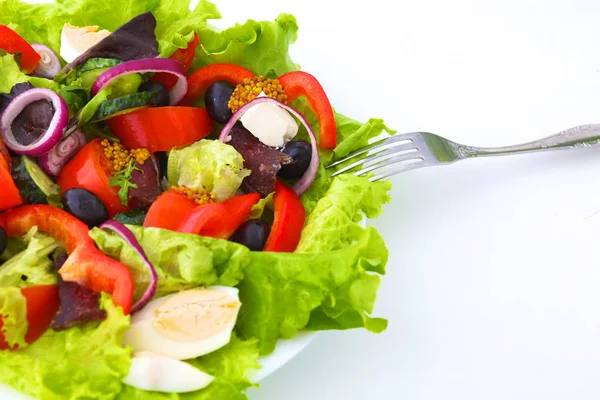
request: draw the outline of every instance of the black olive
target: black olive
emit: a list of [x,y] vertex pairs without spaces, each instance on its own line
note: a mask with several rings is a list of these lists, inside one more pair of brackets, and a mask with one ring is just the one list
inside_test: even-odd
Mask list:
[[308,168],[312,157],[312,147],[307,141],[291,141],[284,145],[281,151],[293,158],[293,164],[283,165],[278,174],[279,177],[286,179],[296,179],[301,178]]
[[156,92],[157,94],[156,102],[156,106],[170,106],[170,99],[169,90],[162,84],[159,82],[150,80],[141,84],[138,89],[138,92]]
[[243,223],[236,231],[233,235],[230,240],[244,245],[253,251],[261,251],[264,247],[270,232],[270,227],[264,220],[258,219],[252,219]]
[[8,236],[6,231],[1,227],[0,228],[0,256],[6,250],[8,243]]
[[228,103],[234,90],[234,87],[226,81],[217,81],[208,88],[205,94],[205,103],[206,109],[212,119],[221,124],[226,124],[232,116],[232,113],[228,107]]
[[108,211],[100,198],[93,193],[83,188],[73,188],[66,191],[63,196],[64,210],[68,212],[86,224],[90,229],[101,224],[109,219]]

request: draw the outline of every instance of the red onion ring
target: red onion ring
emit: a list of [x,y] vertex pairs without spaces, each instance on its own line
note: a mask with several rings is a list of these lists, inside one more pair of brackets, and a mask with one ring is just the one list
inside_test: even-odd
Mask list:
[[31,44],[32,48],[41,56],[40,62],[34,72],[35,75],[38,75],[46,78],[53,79],[55,75],[59,72],[61,68],[61,64],[59,59],[56,55],[48,46],[39,43]]
[[39,163],[41,168],[48,174],[53,176],[57,176],[65,165],[69,162],[86,143],[87,139],[81,130],[77,129],[63,139],[48,153],[39,157]]
[[131,307],[130,314],[132,314],[143,308],[152,298],[156,290],[158,277],[155,269],[151,262],[150,262],[143,249],[133,234],[125,225],[118,221],[114,220],[109,220],[100,225],[100,229],[107,229],[116,233],[126,241],[142,259],[150,274],[151,279],[147,289],[139,300]]
[[[5,110],[0,119],[0,134],[6,146],[18,154],[37,157],[48,153],[62,138],[65,129],[69,120],[69,112],[68,107],[64,100],[57,94],[51,90],[43,88],[33,88],[22,93],[13,99]],[[22,145],[16,139],[12,131],[12,124],[19,114],[30,104],[39,100],[46,100],[51,101],[55,111],[47,131],[39,138],[34,142],[29,145]]]
[[111,68],[100,75],[91,87],[91,95],[94,96],[115,79],[123,75],[133,73],[154,73],[159,72],[170,73],[178,78],[177,83],[170,90],[170,104],[175,105],[179,103],[186,94],[188,86],[186,72],[184,65],[175,60],[166,58],[146,58],[148,59],[133,60],[122,63]]
[[293,189],[299,196],[306,192],[316,177],[318,170],[320,161],[316,137],[310,125],[299,111],[275,99],[268,97],[257,97],[240,108],[229,120],[222,130],[219,136],[219,140],[224,143],[229,142],[228,137],[231,130],[236,123],[248,109],[255,105],[263,103],[270,103],[275,104],[289,112],[303,124],[307,131],[311,141],[312,155],[309,166],[300,180],[293,185]]

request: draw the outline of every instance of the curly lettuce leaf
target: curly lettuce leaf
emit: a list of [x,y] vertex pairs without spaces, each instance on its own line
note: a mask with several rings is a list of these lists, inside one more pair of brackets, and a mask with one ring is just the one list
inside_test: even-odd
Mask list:
[[129,317],[123,315],[122,309],[114,306],[108,295],[102,294],[101,307],[107,311],[107,319],[100,323],[90,323],[81,327],[75,327],[59,332],[49,330],[39,339],[24,349],[15,351],[0,351],[0,382],[8,384],[14,388],[35,398],[52,400],[73,399],[112,399],[122,391],[121,379],[129,372],[131,349],[122,347],[123,333],[129,326]]
[[206,388],[195,392],[176,394],[169,394],[157,392],[149,392],[134,388],[130,386],[125,386],[118,399],[129,400],[215,400],[219,399],[236,400],[243,400],[248,399],[243,392],[252,385],[247,376],[249,370],[261,368],[257,361],[258,351],[256,340],[243,341],[232,335],[231,342],[220,350],[192,360],[186,360],[193,366],[215,377],[214,381]]
[[250,253],[250,263],[245,270],[245,276],[238,286],[242,305],[236,329],[242,338],[257,337],[261,354],[268,354],[274,351],[277,338],[292,338],[300,329],[343,329],[364,327],[374,332],[380,332],[386,328],[385,320],[370,317],[380,279],[376,274],[384,274],[388,254],[383,241],[374,228],[366,228],[356,243],[340,250],[309,254],[257,252]]
[[231,145],[225,144],[217,140],[209,140],[203,139],[189,146],[179,149],[170,150],[168,161],[168,179],[170,184],[174,186],[186,186],[191,188],[200,189],[204,188],[215,195],[218,201],[223,201],[235,195],[241,184],[244,177],[249,176],[251,172],[244,168],[244,159]]
[[[56,82],[43,78],[29,76],[21,72],[20,68],[16,61],[14,56],[10,54],[0,55],[0,93],[9,93],[14,85],[19,83],[28,82],[37,87],[47,88],[52,90],[57,91],[59,86]],[[0,0],[0,10],[1,10],[3,2]]]
[[[157,271],[158,277],[158,282],[156,298],[175,292],[199,286],[219,285],[234,286],[243,278],[243,270],[247,262],[247,257],[249,250],[245,247],[232,242],[207,238],[191,234],[185,234],[157,228],[145,228],[138,226],[128,225]],[[134,279],[136,296],[140,296],[147,287],[149,280],[149,275],[139,256],[119,235],[95,227],[89,234],[100,249],[106,254],[122,262],[129,267]]]
[[25,341],[25,337],[28,328],[27,313],[27,301],[18,287],[0,287],[0,317],[2,321],[2,326],[0,330],[9,346],[19,346],[19,348],[24,348],[28,345]]
[[61,246],[60,242],[48,235],[37,231],[36,227],[31,229],[24,237],[22,243],[26,244],[26,248],[3,263],[0,267],[0,287],[23,287],[35,285],[53,284],[57,284],[57,277],[55,272],[54,263],[50,260],[49,255]]

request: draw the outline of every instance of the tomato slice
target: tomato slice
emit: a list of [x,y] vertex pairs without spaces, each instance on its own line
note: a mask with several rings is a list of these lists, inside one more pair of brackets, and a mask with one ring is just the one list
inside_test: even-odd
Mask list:
[[0,25],[0,48],[11,54],[18,54],[20,58],[20,65],[24,72],[28,74],[32,73],[36,68],[40,61],[41,57],[28,42],[11,29],[4,25]]
[[248,217],[254,204],[260,200],[260,196],[257,192],[233,197],[222,203],[215,203],[198,206],[186,216],[177,229],[177,231],[185,233],[195,233],[201,236],[210,237],[220,239],[228,239]]
[[317,116],[319,123],[319,147],[327,149],[334,149],[336,146],[336,129],[335,118],[331,104],[322,86],[314,76],[308,73],[301,71],[294,71],[283,75],[278,78],[286,93],[288,102],[292,102],[303,95],[306,98],[311,109]]
[[125,147],[132,148],[147,148],[150,152],[169,151],[175,147],[188,145],[203,138],[212,132],[215,125],[208,113],[204,108],[173,106],[175,107],[153,107],[145,108],[111,118],[107,121],[111,130],[120,140]]
[[153,227],[167,229],[175,231],[179,225],[190,212],[199,206],[195,202],[183,194],[172,190],[168,190],[161,194],[154,202],[149,209],[144,221],[143,227]]
[[226,81],[235,86],[240,83],[246,78],[251,78],[255,75],[247,69],[237,65],[224,63],[213,64],[200,68],[191,75],[188,80],[188,91],[182,103],[185,105],[192,105],[194,101],[204,95],[209,86],[218,81]]
[[304,226],[306,215],[304,207],[298,195],[290,188],[278,180],[275,187],[274,202],[274,222],[271,231],[264,248],[264,251],[279,252],[294,252],[300,240],[302,230]]
[[[194,38],[188,44],[186,48],[177,50],[169,57],[182,63],[187,71],[190,68],[194,58],[196,50],[199,44],[199,38],[197,33],[194,33]],[[168,89],[172,88],[177,82],[177,78],[171,74],[165,73],[155,73],[150,79],[160,82]]]
[[[46,332],[53,320],[59,308],[59,297],[57,285],[38,285],[20,289],[26,300],[26,304],[28,327],[25,336],[26,343],[33,343]],[[2,329],[3,323],[0,315],[0,350],[4,350],[10,348],[5,339]]]
[[61,188],[63,193],[69,189],[78,187],[86,189],[97,195],[104,203],[111,217],[118,213],[125,212],[133,208],[130,206],[123,206],[118,195],[119,187],[109,186],[109,177],[112,173],[112,166],[110,162],[104,154],[104,148],[101,144],[102,139],[94,139],[83,147],[75,156],[72,160],[67,163],[60,173],[57,179],[57,183]]
[[4,228],[9,236],[17,236],[25,233],[35,226],[41,231],[49,234],[61,242],[65,247],[69,256],[59,272],[65,281],[74,281],[96,292],[106,292],[112,294],[115,305],[121,306],[126,314],[129,312],[133,295],[133,280],[131,274],[125,265],[105,255],[97,249],[93,241],[88,234],[88,227],[82,222],[67,212],[55,207],[47,205],[28,205],[10,210],[0,215],[0,227]]

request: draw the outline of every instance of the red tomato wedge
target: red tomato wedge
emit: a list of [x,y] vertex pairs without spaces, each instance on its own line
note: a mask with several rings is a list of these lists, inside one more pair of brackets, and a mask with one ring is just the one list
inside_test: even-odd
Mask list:
[[69,256],[59,272],[65,281],[74,281],[96,292],[106,292],[112,295],[115,305],[121,306],[126,314],[129,312],[133,296],[133,280],[131,274],[125,265],[105,255],[97,249],[93,241],[88,234],[88,227],[81,221],[65,211],[49,205],[27,205],[10,210],[0,215],[0,227],[4,228],[9,236],[17,236],[25,233],[35,226],[41,231],[49,234],[61,242],[65,247]]
[[25,73],[30,74],[35,70],[41,59],[41,57],[26,40],[5,25],[0,25],[0,48],[11,54],[17,55],[21,67]]
[[111,118],[107,121],[111,130],[120,140],[123,145],[128,148],[146,148],[152,153],[160,151],[169,151],[173,148],[188,145],[203,138],[212,132],[215,126],[214,122],[204,108],[172,106],[174,107],[153,107],[145,108]]
[[[51,323],[59,308],[59,297],[57,285],[38,285],[20,289],[21,293],[26,299],[26,303],[28,327],[25,337],[26,343],[32,343],[45,333]],[[11,348],[6,341],[2,329],[3,323],[0,315],[0,351]]]
[[198,206],[186,216],[177,229],[178,232],[189,233],[195,233],[201,236],[210,237],[220,239],[228,239],[248,217],[254,204],[260,200],[260,196],[257,192],[233,197],[222,203],[215,203]]
[[175,231],[179,225],[190,212],[199,206],[195,202],[183,194],[172,190],[168,190],[161,194],[154,202],[151,206],[144,220],[143,227],[153,227],[167,229]]
[[264,251],[279,252],[293,252],[298,245],[304,225],[306,216],[305,209],[298,195],[290,188],[278,180],[275,187],[274,202],[274,222],[271,231],[264,248]]
[[200,68],[191,75],[188,80],[188,91],[182,103],[185,105],[192,105],[194,101],[204,95],[209,86],[218,81],[226,81],[235,86],[240,83],[246,78],[251,78],[255,75],[246,68],[232,64],[221,63],[219,64],[213,64]]
[[125,212],[131,209],[131,206],[123,206],[118,195],[119,187],[109,186],[109,178],[113,170],[112,165],[104,153],[104,148],[101,144],[102,139],[94,139],[83,147],[75,156],[72,160],[67,163],[60,173],[57,179],[57,183],[61,188],[63,193],[67,190],[73,188],[84,188],[97,195],[107,207],[110,217],[112,217],[118,213]]
[[[186,48],[176,50],[170,57],[170,58],[180,62],[184,65],[186,71],[190,68],[194,58],[195,52],[199,44],[199,38],[197,33],[194,33],[194,38],[188,44]],[[156,73],[149,79],[156,81],[161,82],[165,87],[169,89],[173,87],[177,82],[177,78],[171,74],[165,73]]]
[[289,104],[301,96],[305,96],[311,109],[317,116],[319,123],[319,147],[327,149],[334,149],[336,146],[336,127],[333,109],[325,92],[318,80],[311,74],[301,71],[294,71],[283,75],[278,78],[286,93]]

